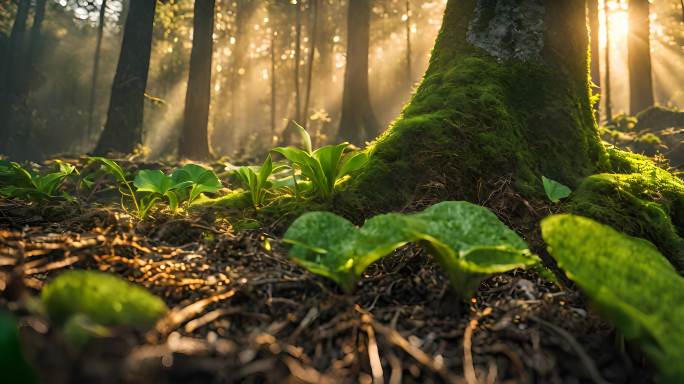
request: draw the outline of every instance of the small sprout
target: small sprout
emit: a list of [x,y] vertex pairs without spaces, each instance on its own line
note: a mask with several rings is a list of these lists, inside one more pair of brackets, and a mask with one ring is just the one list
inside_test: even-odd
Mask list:
[[542,176],[542,180],[544,189],[547,197],[550,201],[554,203],[558,203],[562,199],[569,197],[572,193],[570,188],[554,180]]

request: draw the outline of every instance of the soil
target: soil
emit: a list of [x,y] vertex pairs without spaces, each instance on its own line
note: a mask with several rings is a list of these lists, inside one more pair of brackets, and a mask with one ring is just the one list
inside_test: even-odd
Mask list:
[[[279,239],[279,231],[267,227],[254,231],[234,232],[227,221],[209,215],[180,217],[158,214],[140,223],[114,204],[95,205],[96,195],[89,204],[57,203],[38,205],[0,199],[0,307],[18,316],[25,353],[45,383],[209,383],[242,382],[339,383],[355,382],[422,383],[652,383],[653,371],[633,346],[625,345],[618,333],[599,317],[583,297],[562,275],[555,284],[530,271],[516,271],[491,277],[483,283],[476,295],[465,303],[450,289],[446,278],[421,248],[409,246],[371,266],[354,294],[345,294],[330,281],[310,274],[287,258],[287,249]],[[45,283],[66,269],[86,269],[112,272],[145,287],[165,300],[172,311],[146,334],[127,329],[115,329],[112,337],[95,339],[79,350],[65,342],[60,329],[33,309],[32,301]],[[554,210],[543,203],[526,201],[512,192],[504,179],[495,193],[482,197],[481,201],[526,238],[536,252],[544,256],[535,222]]]

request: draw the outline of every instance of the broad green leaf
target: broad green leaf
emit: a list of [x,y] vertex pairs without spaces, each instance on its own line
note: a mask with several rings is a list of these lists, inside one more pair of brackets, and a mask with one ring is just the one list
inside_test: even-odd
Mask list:
[[255,172],[255,167],[241,167],[236,172],[237,177],[241,182],[249,191],[253,206],[256,208],[260,207],[263,203],[265,197],[266,189],[268,185],[268,179],[272,173],[273,169],[273,164],[270,153],[260,168]]
[[20,341],[17,322],[10,314],[0,311],[0,370],[3,383],[37,383],[37,378],[33,370],[27,362],[24,357]]
[[362,168],[368,161],[368,157],[365,152],[358,153],[346,156],[342,161],[342,166],[341,166],[337,175],[337,179],[339,179]]
[[545,219],[541,224],[543,237],[547,244],[549,252],[567,274],[597,306],[602,313],[621,331],[625,338],[638,341],[644,351],[659,367],[662,383],[679,383],[684,375],[684,304],[684,279],[652,244],[642,239],[630,237],[611,228],[583,217],[571,215],[556,215]]
[[544,189],[547,197],[550,201],[554,203],[558,203],[562,199],[569,197],[572,193],[570,188],[554,180],[542,176],[542,180]]
[[41,298],[49,316],[55,322],[63,324],[71,317],[78,314],[86,315],[96,323],[106,326],[130,326],[148,329],[167,311],[167,307],[161,299],[151,294],[141,287],[132,284],[114,275],[99,272],[87,271],[69,271],[62,274],[43,288]]
[[538,258],[530,253],[525,242],[514,232],[501,223],[496,216],[485,208],[465,202],[444,202],[436,205],[420,213],[409,215],[393,213],[370,218],[359,230],[346,220],[331,213],[316,212],[303,215],[294,222],[284,236],[284,241],[294,245],[289,256],[301,263],[312,272],[331,278],[348,291],[352,289],[366,268],[371,264],[409,242],[418,242],[426,245],[450,278],[454,287],[464,295],[475,289],[482,279],[489,274],[504,272],[512,269],[532,266],[538,263]]
[[172,181],[170,177],[166,175],[160,170],[140,170],[136,176],[133,183],[138,192],[148,192],[163,195],[172,188]]
[[354,271],[354,259],[353,254],[358,230],[351,222],[337,215],[327,212],[311,212],[303,215],[296,220],[287,231],[284,237],[284,241],[292,245],[288,255],[312,272],[332,279],[346,290],[351,292],[357,280]]
[[327,146],[317,149],[312,156],[320,163],[320,169],[322,170],[323,178],[320,182],[325,184],[326,192],[327,194],[331,194],[333,190],[341,164],[342,156],[345,149],[349,144],[347,142],[332,146]]
[[184,188],[188,186],[192,186],[188,201],[192,202],[202,193],[214,193],[220,190],[223,186],[215,173],[211,170],[195,164],[188,164],[174,172],[172,176],[176,184],[174,188]]

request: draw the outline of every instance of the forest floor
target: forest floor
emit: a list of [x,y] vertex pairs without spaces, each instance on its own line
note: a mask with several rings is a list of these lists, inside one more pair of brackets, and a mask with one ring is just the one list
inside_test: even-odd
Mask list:
[[[38,205],[0,199],[0,308],[10,309],[20,320],[22,337],[29,360],[50,383],[272,382],[331,383],[411,382],[496,383],[500,382],[577,383],[651,383],[653,373],[639,353],[620,342],[620,336],[591,310],[582,295],[561,277],[561,287],[531,272],[517,271],[488,278],[468,303],[462,302],[450,291],[448,281],[429,256],[417,247],[406,247],[370,267],[354,294],[345,294],[331,282],[311,274],[288,259],[286,247],[279,240],[282,230],[268,227],[236,232],[227,221],[210,214],[182,216],[156,215],[142,222],[134,219],[109,198],[99,202],[97,195],[88,197],[89,204],[53,203]],[[30,297],[35,297],[45,283],[67,268],[113,272],[149,289],[173,309],[147,334],[118,328],[111,337],[95,339],[80,350],[71,347],[56,326],[30,309]],[[534,251],[543,255],[536,222],[553,211],[544,202],[530,202],[513,193],[503,181],[500,189],[482,202],[525,237]],[[23,296],[26,300],[8,301],[8,296]]]

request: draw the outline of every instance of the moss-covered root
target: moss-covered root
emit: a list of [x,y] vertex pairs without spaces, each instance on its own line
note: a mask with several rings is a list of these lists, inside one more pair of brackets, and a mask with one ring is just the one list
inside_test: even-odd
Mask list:
[[536,1],[530,6],[523,6],[511,1],[450,0],[428,69],[422,83],[398,120],[368,148],[370,161],[362,173],[340,197],[340,204],[351,204],[366,213],[396,209],[437,190],[440,198],[474,200],[480,186],[501,178],[511,178],[517,190],[529,196],[541,194],[540,176],[544,175],[572,186],[599,169],[605,158],[592,114],[587,71],[587,34],[585,23],[584,3],[573,0],[552,0]]
[[590,176],[581,183],[566,206],[568,211],[592,218],[634,236],[645,238],[653,242],[681,273],[684,272],[684,182],[668,172],[659,168],[646,158],[641,156],[616,150],[609,151],[613,173],[607,173]]

